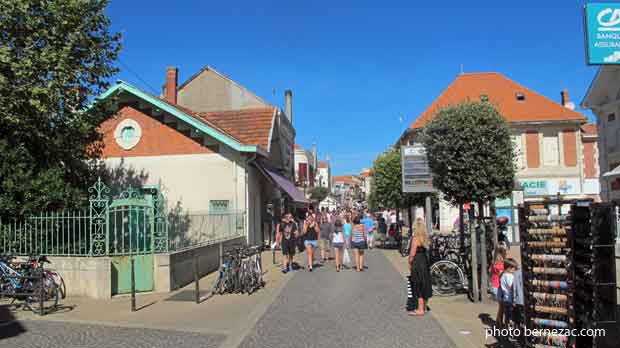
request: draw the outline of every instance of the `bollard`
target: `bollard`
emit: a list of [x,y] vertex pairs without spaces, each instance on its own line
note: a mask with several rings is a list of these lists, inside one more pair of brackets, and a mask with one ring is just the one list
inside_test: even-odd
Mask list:
[[194,252],[194,276],[195,288],[194,293],[195,291],[195,301],[197,304],[200,303],[200,293],[199,284],[198,265],[198,257],[197,253]]
[[276,248],[274,247],[272,247],[272,264],[275,265],[276,265]]
[[136,311],[136,307],[135,286],[135,275],[134,258],[132,255],[130,261],[131,273],[131,311],[134,312]]

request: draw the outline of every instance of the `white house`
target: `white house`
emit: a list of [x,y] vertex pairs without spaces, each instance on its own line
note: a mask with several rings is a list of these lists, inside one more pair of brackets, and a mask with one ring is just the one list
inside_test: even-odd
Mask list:
[[[212,214],[235,214],[235,228],[241,227],[248,243],[259,244],[265,242],[269,222],[268,207],[275,209],[277,213],[294,204],[306,204],[305,197],[292,184],[294,130],[290,116],[277,107],[268,104],[230,79],[209,67],[205,67],[178,88],[176,68],[168,68],[163,97],[155,96],[121,80],[99,98],[112,101],[111,117],[101,124],[102,142],[102,156],[109,170],[135,181],[140,185],[161,185],[169,206],[191,218],[186,239],[197,239],[202,232],[197,218]],[[287,92],[287,105],[290,105],[290,97]]]

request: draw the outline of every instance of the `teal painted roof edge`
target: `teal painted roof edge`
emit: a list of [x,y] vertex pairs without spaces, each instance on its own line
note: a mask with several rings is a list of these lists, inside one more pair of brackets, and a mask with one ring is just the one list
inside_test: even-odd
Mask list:
[[169,104],[160,100],[122,80],[119,80],[116,85],[111,87],[97,98],[98,100],[102,100],[106,99],[118,91],[122,90],[130,93],[137,97],[142,99],[154,105],[160,109],[165,111],[205,133],[222,143],[227,145],[237,151],[242,152],[258,152],[257,146],[249,145],[244,145],[224,134],[176,108]]

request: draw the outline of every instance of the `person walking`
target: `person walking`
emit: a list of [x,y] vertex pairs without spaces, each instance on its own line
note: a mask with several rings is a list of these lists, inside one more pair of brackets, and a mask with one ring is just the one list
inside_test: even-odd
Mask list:
[[409,311],[408,314],[411,315],[421,316],[425,314],[428,302],[432,295],[432,288],[430,270],[430,265],[428,251],[430,241],[423,218],[417,218],[414,228],[414,232],[409,255],[410,274],[412,286],[413,299],[417,299],[417,309],[414,311]]
[[343,260],[343,253],[345,246],[345,240],[343,222],[339,219],[334,222],[334,227],[331,239],[335,254],[336,271],[339,272],[341,271]]
[[312,273],[313,270],[314,255],[314,251],[318,246],[318,236],[320,228],[313,215],[309,215],[305,221],[303,234],[304,236],[304,245],[306,250],[307,260],[307,270]]
[[353,252],[356,269],[358,272],[362,272],[364,269],[364,252],[367,247],[367,242],[366,230],[365,225],[361,223],[360,215],[356,215],[353,219],[353,225],[351,229],[350,238],[350,242]]
[[295,235],[298,229],[291,213],[286,213],[281,221],[276,228],[276,242],[280,245],[282,253],[282,272],[286,273],[292,270],[293,261],[296,247],[295,239]]
[[364,225],[366,230],[367,240],[367,245],[369,249],[372,249],[373,247],[374,234],[376,223],[371,213],[368,211],[362,222]]
[[351,268],[350,248],[351,250],[350,237],[352,225],[351,222],[351,212],[346,212],[344,222],[343,229],[345,240],[345,244],[343,252],[343,262],[346,269]]
[[319,226],[320,230],[320,234],[319,245],[322,262],[327,262],[329,258],[331,236],[333,232],[334,226],[329,220],[327,213],[323,212],[320,216],[320,222]]

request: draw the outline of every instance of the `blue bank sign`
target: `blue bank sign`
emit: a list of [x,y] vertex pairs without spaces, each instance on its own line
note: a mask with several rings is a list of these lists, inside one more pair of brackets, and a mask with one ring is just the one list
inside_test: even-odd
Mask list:
[[588,3],[585,7],[585,16],[586,34],[587,56],[588,64],[598,65],[609,64],[620,64],[620,3]]

